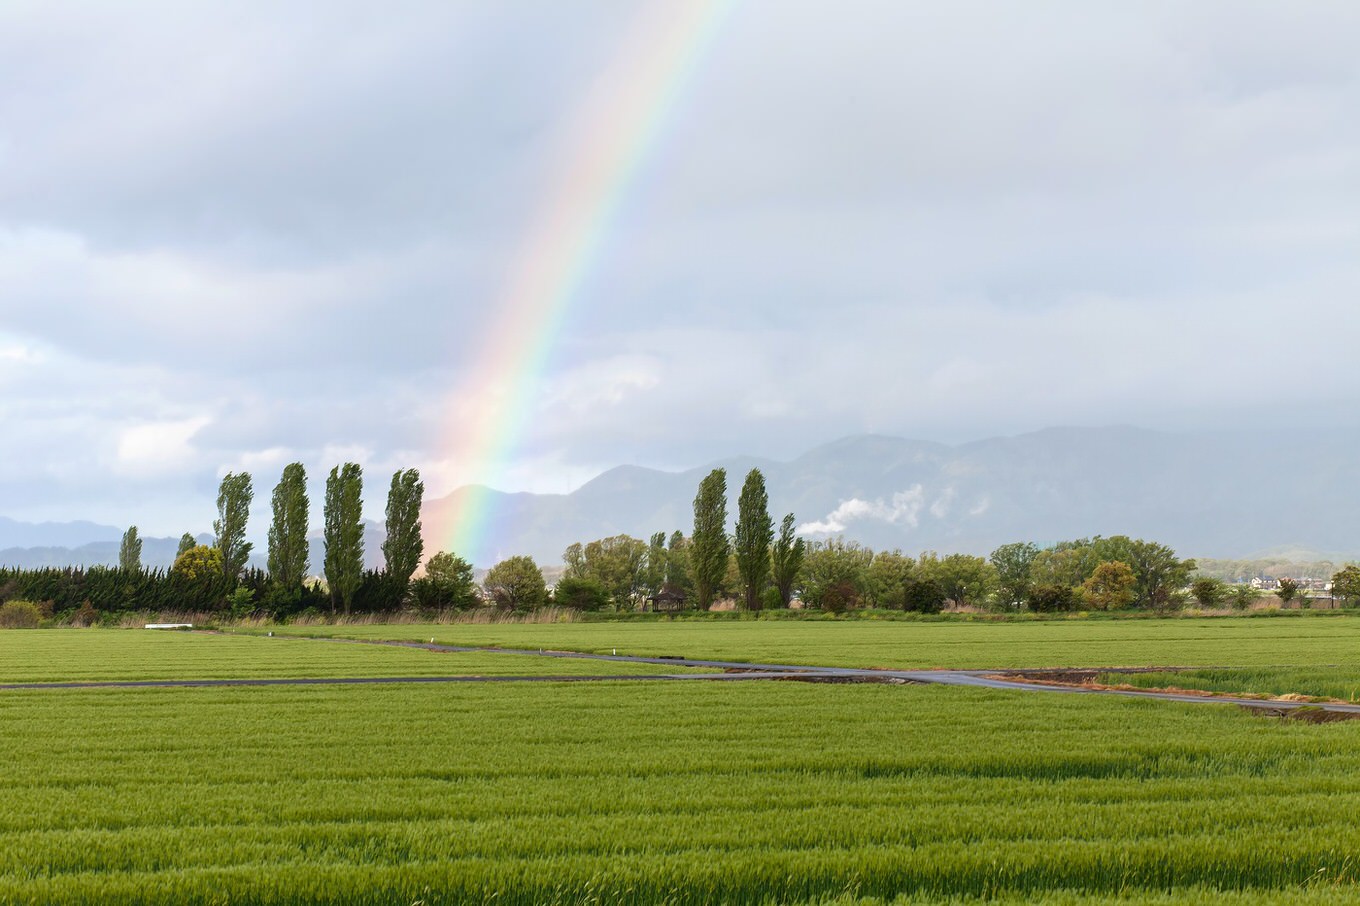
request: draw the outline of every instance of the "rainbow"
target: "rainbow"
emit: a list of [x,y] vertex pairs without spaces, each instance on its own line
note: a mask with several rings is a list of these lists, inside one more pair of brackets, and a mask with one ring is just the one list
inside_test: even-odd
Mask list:
[[566,163],[515,259],[506,291],[496,304],[497,317],[481,348],[471,384],[455,398],[443,448],[458,474],[479,476],[482,483],[467,487],[433,518],[433,535],[441,547],[480,565],[498,552],[486,550],[494,519],[489,488],[496,486],[534,408],[542,377],[570,306],[595,261],[638,171],[658,141],[664,125],[733,4],[733,0],[662,0],[647,5],[616,64],[606,73],[577,117],[563,157]]

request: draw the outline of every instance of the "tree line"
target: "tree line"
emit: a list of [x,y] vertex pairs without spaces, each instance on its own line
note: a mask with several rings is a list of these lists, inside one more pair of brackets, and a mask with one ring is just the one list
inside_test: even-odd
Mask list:
[[387,494],[383,569],[365,570],[362,512],[363,467],[350,462],[334,467],[327,477],[323,505],[322,580],[308,580],[311,568],[310,511],[306,471],[301,462],[287,465],[272,493],[266,570],[247,567],[254,545],[246,539],[254,488],[250,472],[228,473],[219,484],[213,543],[200,545],[190,532],[181,537],[173,567],[146,571],[141,564],[142,540],[136,525],[129,527],[121,540],[118,567],[0,569],[0,600],[40,601],[49,615],[63,614],[77,622],[91,622],[102,614],[128,610],[222,612],[237,616],[258,612],[283,617],[309,610],[338,613],[395,611],[410,603],[433,610],[476,603],[471,564],[442,551],[429,559],[423,576],[415,578],[424,550],[419,516],[425,488],[415,468],[395,471]]
[[[874,550],[839,537],[810,543],[797,535],[792,512],[774,523],[763,473],[750,469],[738,497],[734,531],[727,532],[727,471],[715,468],[698,484],[690,533],[659,531],[646,540],[620,535],[571,545],[564,551],[562,577],[551,589],[531,556],[513,556],[493,565],[479,587],[471,563],[449,551],[432,555],[418,578],[424,549],[419,516],[425,488],[416,469],[397,470],[390,479],[385,514],[384,567],[365,570],[362,513],[363,472],[355,462],[334,466],[326,480],[322,532],[322,581],[311,580],[310,507],[303,464],[287,464],[272,493],[266,570],[247,567],[253,545],[245,539],[254,489],[250,473],[227,473],[219,485],[213,543],[202,545],[186,532],[170,570],[143,570],[138,528],[132,525],[123,536],[118,567],[0,569],[0,601],[41,601],[47,614],[87,623],[117,611],[194,611],[287,618],[300,612],[379,613],[410,609],[428,612],[484,606],[525,611],[551,605],[579,610],[706,609],[724,599],[749,612],[798,606],[833,613],[870,608],[935,614],[950,605],[1000,611],[1173,610],[1192,600],[1206,607],[1249,603],[1257,592],[1194,573],[1197,565],[1160,543],[1122,536],[1077,539],[1043,547],[1026,541],[1003,545],[987,556]],[[1334,576],[1335,595],[1349,604],[1360,603],[1360,566],[1347,566]],[[1287,604],[1297,589],[1284,587],[1277,594]]]
[[[839,537],[810,543],[796,535],[794,514],[787,514],[777,527],[769,515],[765,480],[759,469],[751,469],[742,485],[733,533],[727,533],[727,479],[725,469],[715,469],[701,481],[695,498],[692,534],[656,532],[647,542],[624,534],[569,546],[563,554],[564,574],[551,593],[531,557],[514,557],[494,566],[486,581],[487,594],[500,605],[528,610],[548,602],[584,610],[629,610],[662,604],[704,610],[720,599],[733,600],[745,611],[788,607],[796,600],[804,608],[833,612],[872,608],[936,614],[949,605],[1007,612],[1110,611],[1136,609],[1167,613],[1193,601],[1203,607],[1246,606],[1258,596],[1249,586],[1232,586],[1212,577],[1194,577],[1198,565],[1161,543],[1121,535],[1067,540],[1043,548],[1031,542],[1005,543],[986,557],[957,553],[942,556],[931,550],[912,557],[900,550],[878,551]],[[1360,603],[1360,567],[1350,565],[1334,576],[1335,595],[1349,604]],[[1286,588],[1279,596],[1286,605],[1295,599]]]

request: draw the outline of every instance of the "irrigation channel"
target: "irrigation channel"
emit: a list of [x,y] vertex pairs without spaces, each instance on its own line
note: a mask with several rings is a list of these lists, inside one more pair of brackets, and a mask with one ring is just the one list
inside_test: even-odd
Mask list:
[[1170,668],[1110,668],[1071,670],[1018,669],[996,670],[902,670],[752,663],[665,656],[653,657],[551,650],[461,646],[405,641],[281,636],[276,641],[377,645],[419,649],[439,653],[473,653],[589,660],[716,670],[723,672],[589,675],[447,676],[300,678],[246,678],[234,679],[85,681],[0,684],[0,691],[56,689],[346,685],[460,683],[647,681],[790,681],[834,683],[930,684],[1013,691],[1116,696],[1178,702],[1236,705],[1265,715],[1284,716],[1300,708],[1332,714],[1334,719],[1360,718],[1360,704],[1251,698],[1226,695],[1120,689],[1069,682],[1045,681],[1045,677],[1130,673]]

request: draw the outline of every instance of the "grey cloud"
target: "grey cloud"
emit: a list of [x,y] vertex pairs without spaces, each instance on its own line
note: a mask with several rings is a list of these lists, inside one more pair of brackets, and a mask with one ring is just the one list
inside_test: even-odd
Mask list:
[[[621,461],[680,468],[737,452],[784,456],[839,435],[868,430],[954,441],[1054,424],[1233,425],[1279,410],[1319,426],[1355,418],[1360,382],[1348,364],[1356,347],[1360,184],[1360,8],[1351,3],[899,3],[754,1],[738,4],[658,132],[555,333],[526,432],[501,474],[517,486],[552,488]],[[476,374],[528,231],[550,193],[574,112],[632,33],[636,3],[525,3],[140,4],[118,8],[59,2],[0,8],[0,450],[0,514],[115,518],[122,511],[161,513],[168,531],[208,504],[218,471],[258,463],[260,493],[283,455],[322,469],[333,455],[361,455],[378,470],[412,461],[444,485],[477,478],[445,448],[470,395],[498,375]],[[138,467],[123,460],[159,436],[169,452]]]

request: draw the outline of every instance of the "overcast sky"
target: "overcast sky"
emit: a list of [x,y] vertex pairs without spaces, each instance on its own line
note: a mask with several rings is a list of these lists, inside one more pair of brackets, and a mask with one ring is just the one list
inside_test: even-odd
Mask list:
[[[878,432],[952,442],[1063,425],[1131,424],[1155,428],[1358,424],[1360,413],[1360,3],[1336,2],[963,2],[736,0],[665,115],[553,337],[526,429],[498,479],[510,489],[563,491],[620,462],[683,468],[736,452],[785,458],[848,433]],[[220,474],[249,468],[262,502],[284,463],[301,458],[313,473],[352,458],[378,477],[400,465],[421,467],[432,495],[487,477],[450,457],[450,411],[477,386],[478,358],[586,105],[636,48],[641,2],[83,2],[8,0],[0,5],[0,515],[23,519],[90,518],[161,534],[208,530]]]

